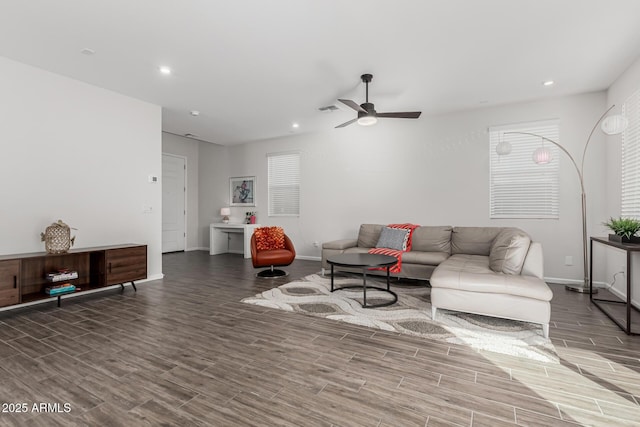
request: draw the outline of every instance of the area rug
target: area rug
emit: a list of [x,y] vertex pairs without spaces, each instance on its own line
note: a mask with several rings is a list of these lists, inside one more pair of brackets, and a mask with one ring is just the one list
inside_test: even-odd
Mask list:
[[[541,325],[511,320],[444,310],[438,310],[435,322],[431,317],[430,288],[422,282],[392,282],[392,290],[398,294],[398,302],[390,306],[364,309],[361,305],[363,293],[361,289],[347,289],[330,293],[330,276],[311,275],[301,279],[241,300],[245,303],[316,316],[378,329],[427,338],[453,344],[467,345],[475,349],[522,357],[544,362],[558,363],[559,359],[551,341],[542,337]],[[335,288],[362,284],[362,276],[342,275],[334,279]],[[393,299],[387,292],[367,289],[367,304],[375,304]],[[383,279],[368,277],[367,285],[385,287]]]

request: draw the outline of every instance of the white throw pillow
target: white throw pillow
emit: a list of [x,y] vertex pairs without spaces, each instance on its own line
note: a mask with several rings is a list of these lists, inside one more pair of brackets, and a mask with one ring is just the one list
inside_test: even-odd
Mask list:
[[528,252],[531,241],[530,237],[522,230],[515,228],[508,228],[501,231],[494,240],[491,246],[489,257],[489,266],[493,271],[513,275],[517,275],[521,273],[525,258]]

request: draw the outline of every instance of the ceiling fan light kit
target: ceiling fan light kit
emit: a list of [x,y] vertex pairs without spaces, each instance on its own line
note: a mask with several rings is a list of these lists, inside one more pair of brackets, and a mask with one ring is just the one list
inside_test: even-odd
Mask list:
[[382,113],[377,113],[374,104],[369,102],[368,93],[368,85],[372,80],[372,74],[364,74],[360,76],[362,81],[366,86],[366,99],[365,103],[358,105],[355,101],[344,99],[339,99],[340,102],[355,110],[358,114],[357,118],[341,124],[335,127],[338,128],[345,127],[355,122],[363,126],[370,126],[376,124],[379,118],[405,118],[416,119],[421,116],[421,112],[404,112]]
[[369,126],[373,125],[377,123],[377,118],[374,116],[366,115],[362,115],[364,116],[359,117],[357,121],[359,125],[365,126]]

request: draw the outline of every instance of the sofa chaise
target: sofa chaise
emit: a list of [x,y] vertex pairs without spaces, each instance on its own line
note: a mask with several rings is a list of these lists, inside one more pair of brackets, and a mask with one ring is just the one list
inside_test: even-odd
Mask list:
[[[421,226],[413,230],[410,250],[402,254],[401,271],[390,275],[397,277],[428,280],[431,286],[432,318],[436,318],[438,308],[530,322],[542,325],[543,334],[546,339],[549,333],[550,305],[553,293],[543,279],[543,260],[541,243],[531,241],[526,233],[518,228],[504,227],[477,227]],[[361,224],[357,239],[344,239],[322,243],[322,270],[329,268],[326,257],[341,253],[368,253],[371,248],[377,247],[385,226],[380,224]],[[372,270],[370,274],[386,274],[385,271]],[[346,268],[338,268],[345,271],[359,271]]]

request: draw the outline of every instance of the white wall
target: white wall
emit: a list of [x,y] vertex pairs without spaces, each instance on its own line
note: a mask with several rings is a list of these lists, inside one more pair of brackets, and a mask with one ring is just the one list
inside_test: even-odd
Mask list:
[[[199,141],[199,232],[198,230],[200,246],[207,248],[209,247],[209,224],[217,222],[221,222],[220,208],[229,206],[229,200],[228,185],[229,180],[228,153],[227,147]],[[240,222],[241,218],[234,217],[235,211],[231,218],[231,222]]]
[[[607,196],[605,204],[606,208],[605,219],[609,217],[618,217],[621,213],[621,136],[609,136],[607,140],[606,162],[608,172],[606,182],[606,190]],[[640,89],[640,58],[630,66],[610,87],[607,93],[607,105],[616,105],[614,112],[619,113],[626,99],[636,91]],[[599,278],[608,283],[612,283],[613,274],[621,270],[626,263],[625,253],[619,250],[598,248],[598,252],[594,251],[594,255],[606,258],[608,263],[605,276]],[[636,252],[633,257],[632,277],[633,285],[632,293],[636,307],[640,307],[640,262],[640,258]],[[626,297],[626,276],[618,275],[615,287],[619,294]],[[605,235],[605,231],[600,234]]]
[[[560,220],[489,220],[489,146],[487,128],[495,125],[558,118],[561,124],[561,143],[578,158],[593,124],[605,108],[605,92],[599,92],[535,102],[484,108],[415,120],[381,120],[377,125],[367,128],[354,125],[343,129],[332,129],[322,133],[291,136],[277,139],[228,147],[227,176],[257,175],[257,207],[259,223],[269,225],[281,225],[292,238],[300,256],[320,257],[320,249],[313,246],[313,242],[355,237],[360,223],[412,222],[427,225],[520,226],[543,244],[545,253],[545,276],[582,281],[582,259],[579,180],[567,157],[561,158],[560,193]],[[267,152],[301,150],[301,214],[299,218],[267,218]],[[603,136],[595,135],[588,155],[586,180],[588,189],[589,229],[593,229],[604,218],[605,166],[600,160],[604,155]],[[200,183],[201,194],[219,194],[220,186],[213,188],[210,183]],[[246,209],[237,208],[233,211],[237,220],[241,220]],[[573,256],[574,266],[564,266],[565,255]],[[227,199],[225,187],[219,201],[221,207]]]
[[[160,107],[0,57],[0,155],[2,162],[0,169],[0,254],[8,254],[45,251],[39,234],[54,221],[61,219],[78,230],[74,232],[78,248],[131,242],[148,245],[148,275],[161,277],[161,185],[148,183],[148,174],[161,176],[161,112]],[[153,214],[143,214],[143,205],[152,206]]]
[[191,139],[164,132],[162,134],[162,152],[165,153],[181,156],[186,158],[187,173],[186,180],[187,195],[186,216],[186,251],[192,250],[203,249],[202,242],[200,241],[198,200],[199,198],[199,181],[198,177],[199,163],[199,142]]

